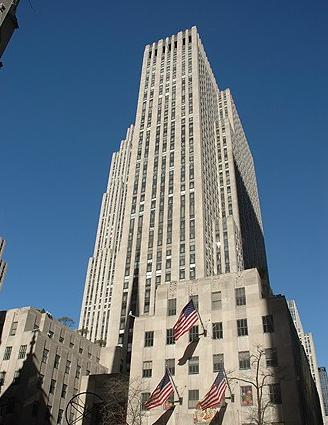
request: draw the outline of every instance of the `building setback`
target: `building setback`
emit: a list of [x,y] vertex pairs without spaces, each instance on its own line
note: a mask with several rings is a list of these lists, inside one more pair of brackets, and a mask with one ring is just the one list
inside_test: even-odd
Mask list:
[[[78,332],[70,330],[55,320],[48,314],[31,307],[27,307],[0,312],[0,333],[1,337],[0,354],[0,423],[7,425],[44,425],[65,424],[64,415],[67,404],[71,398],[79,392],[82,377],[94,374],[102,374],[107,372],[107,368],[101,365],[101,348],[83,337]],[[69,417],[73,422],[77,413],[75,409],[68,412]]]
[[[144,403],[163,375],[165,362],[172,370],[183,401],[171,414],[170,424],[207,423],[196,405],[211,385],[218,370],[225,364],[229,373],[234,400],[222,409],[226,425],[243,425],[257,422],[250,415],[256,407],[255,389],[239,380],[254,380],[254,356],[261,352],[260,370],[268,375],[263,393],[268,407],[266,414],[271,424],[306,425],[322,425],[319,399],[304,352],[291,319],[284,297],[272,295],[269,281],[260,208],[253,158],[230,90],[218,87],[197,31],[194,27],[146,46],[144,52],[135,123],[129,129],[117,152],[113,156],[106,192],[103,196],[94,251],[88,265],[79,326],[91,341],[101,340],[108,348],[107,365],[110,372],[128,371],[133,382],[140,382],[144,390],[140,396]],[[208,331],[208,336],[199,338],[201,323],[174,345],[172,329],[177,316],[190,297],[194,299]],[[163,414],[163,408],[159,407],[143,414],[141,424],[150,425]]]

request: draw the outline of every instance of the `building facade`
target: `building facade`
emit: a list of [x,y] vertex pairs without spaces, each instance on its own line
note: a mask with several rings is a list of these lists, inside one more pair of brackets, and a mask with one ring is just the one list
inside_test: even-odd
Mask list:
[[[18,28],[18,24],[16,16],[16,10],[20,0],[2,0],[0,3],[0,60],[14,32]],[[0,61],[0,67],[3,65]]]
[[[186,282],[182,285],[176,282],[160,285],[156,295],[156,311],[154,315],[143,315],[135,319],[134,329],[133,352],[130,375],[131,380],[141,379],[143,392],[141,398],[145,402],[164,374],[165,366],[169,367],[180,395],[183,399],[182,404],[177,403],[169,424],[216,423],[222,422],[212,422],[217,409],[201,411],[197,405],[210,388],[220,368],[224,367],[229,381],[229,386],[226,391],[227,403],[223,423],[229,425],[238,425],[258,423],[257,406],[261,406],[260,411],[266,424],[306,425],[322,423],[319,399],[306,357],[289,314],[285,298],[281,296],[269,296],[263,299],[261,278],[255,268],[238,273],[225,274]],[[206,337],[202,335],[203,329],[200,321],[187,333],[175,342],[173,336],[172,329],[181,310],[191,297],[194,300],[207,333]],[[164,414],[162,405],[146,413],[142,424],[151,425]],[[258,403],[255,384],[257,375],[263,384],[258,387],[263,393],[262,403]],[[257,365],[260,372],[256,374]],[[179,399],[175,393],[175,400]]]
[[155,307],[156,291],[159,285],[167,282],[192,280],[256,267],[261,272],[263,293],[269,291],[268,277],[261,216],[253,160],[230,90],[219,90],[196,28],[193,28],[146,46],[144,53],[135,125],[131,126],[119,150],[113,157],[107,190],[103,197],[94,252],[89,262],[80,319],[80,328],[84,328],[91,340],[105,340],[108,346],[122,345],[130,353],[132,338],[131,320],[128,315],[153,314]]
[[0,291],[3,284],[5,276],[7,269],[7,263],[3,260],[2,255],[3,257],[4,250],[6,243],[6,241],[2,238],[0,236]]
[[314,340],[312,334],[305,332],[303,327],[298,309],[295,300],[288,300],[288,307],[296,329],[301,343],[304,348],[308,361],[311,371],[313,379],[316,385],[320,400],[322,412],[322,416],[326,416],[324,405],[324,401],[320,381],[316,351]]
[[[196,405],[212,384],[215,374],[224,365],[229,374],[231,398],[223,412],[227,425],[249,425],[257,422],[253,415],[257,408],[256,391],[251,385],[240,383],[254,379],[253,358],[260,356],[259,370],[266,374],[263,397],[266,402],[266,415],[270,424],[307,425],[322,425],[319,397],[304,352],[298,338],[284,298],[273,296],[269,283],[260,207],[253,159],[230,90],[218,87],[197,31],[195,27],[146,46],[144,51],[136,118],[112,160],[107,189],[103,197],[94,251],[88,265],[79,326],[91,341],[101,340],[109,351],[106,365],[110,372],[128,371],[132,380],[140,380],[145,389],[140,396],[144,402],[163,376],[165,364],[173,371],[183,402],[174,409],[170,423],[208,423]],[[201,322],[175,345],[172,330],[179,313],[191,296],[198,307],[208,334],[201,337]],[[159,418],[161,407],[143,415],[142,424],[152,424]]]
[[319,367],[318,369],[321,388],[323,401],[324,406],[324,410],[326,418],[326,423],[328,423],[328,379],[327,372],[325,367]]
[[[69,329],[52,318],[49,314],[30,307],[1,311],[0,324],[1,343],[0,348],[0,423],[6,425],[27,425],[62,424],[66,423],[64,416],[66,407],[69,401],[75,394],[79,393],[82,377],[95,374],[107,373],[107,368],[101,365],[102,359],[101,348],[83,337],[77,332]],[[68,412],[69,418],[73,421],[77,411],[73,410]]]

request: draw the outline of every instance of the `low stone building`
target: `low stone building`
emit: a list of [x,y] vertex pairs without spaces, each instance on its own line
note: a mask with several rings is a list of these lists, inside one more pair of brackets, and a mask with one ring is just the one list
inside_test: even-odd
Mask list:
[[[50,314],[31,307],[26,307],[0,312],[0,334],[1,338],[0,353],[0,382],[1,386],[0,401],[0,425],[22,425],[67,424],[64,418],[66,407],[70,399],[80,391],[80,385],[83,376],[106,373],[107,369],[101,364],[102,348],[82,336],[76,331],[71,330],[52,318]],[[78,414],[75,409],[68,409],[68,417],[71,423]]]
[[[157,289],[155,315],[142,315],[135,319],[130,379],[142,379],[143,390],[141,397],[144,403],[163,377],[165,365],[169,367],[180,395],[183,399],[182,404],[176,403],[169,424],[187,424],[222,423],[226,425],[250,425],[257,422],[257,393],[254,384],[258,364],[260,382],[266,376],[260,389],[263,393],[261,408],[267,423],[291,425],[322,425],[319,399],[303,347],[300,343],[290,315],[284,296],[270,296],[263,299],[261,280],[256,268],[239,272],[190,281],[160,285]],[[226,406],[222,407],[219,414],[215,408],[202,412],[197,406],[211,386],[219,370],[223,365],[229,380],[229,387],[226,391]],[[182,309],[188,301],[192,297],[202,319],[207,336],[202,335],[203,329],[200,321],[175,343],[172,329]],[[163,406],[147,412],[143,418],[142,424],[152,424],[168,412],[163,412]]]

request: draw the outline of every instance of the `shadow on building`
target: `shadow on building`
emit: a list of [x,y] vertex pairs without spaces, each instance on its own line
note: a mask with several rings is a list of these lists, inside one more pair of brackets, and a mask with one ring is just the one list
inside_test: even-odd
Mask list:
[[[0,425],[51,425],[51,420],[50,411],[47,405],[47,400],[46,395],[42,389],[42,384],[36,363],[35,357],[33,353],[33,347],[35,343],[35,333],[30,344],[30,349],[28,353],[21,369],[16,372],[12,383],[5,391],[0,393]],[[0,318],[2,324],[3,318]],[[0,333],[1,331],[1,323],[0,325]]]

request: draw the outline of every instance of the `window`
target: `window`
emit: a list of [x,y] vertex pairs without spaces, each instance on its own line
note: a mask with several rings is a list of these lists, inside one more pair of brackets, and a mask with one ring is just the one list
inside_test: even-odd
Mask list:
[[212,324],[212,338],[215,339],[222,339],[223,337],[223,327],[222,322],[216,322]]
[[54,336],[54,332],[51,330],[49,330],[48,333],[48,337],[51,338]]
[[168,316],[171,316],[176,315],[176,300],[175,298],[173,299],[168,299],[168,303],[167,307],[168,309],[168,313],[167,311]]
[[42,362],[47,363],[48,358],[49,354],[49,350],[45,349],[43,351],[42,358]]
[[50,384],[49,393],[49,394],[53,394],[55,390],[56,385],[56,381],[52,379]]
[[68,374],[70,373],[71,366],[71,362],[72,361],[68,360],[67,359],[65,369],[65,373]]
[[199,305],[198,299],[198,295],[192,295],[194,296],[190,296],[190,298],[193,302],[195,309],[199,310],[198,309]]
[[188,408],[191,409],[195,408],[199,400],[199,391],[198,389],[194,390],[189,390],[188,393]]
[[168,345],[175,344],[174,334],[173,332],[173,328],[171,328],[166,330],[166,344]]
[[3,384],[4,386],[4,384],[6,373],[5,371],[1,371],[0,374],[0,388]]
[[281,392],[280,384],[278,383],[268,384],[269,390],[269,394],[270,402],[273,404],[280,404],[282,403]]
[[278,366],[278,362],[277,349],[275,348],[274,348],[265,349],[266,366],[269,367],[274,367]]
[[76,373],[75,378],[79,379],[81,374],[81,366],[79,365],[77,365],[76,369]]
[[212,292],[211,296],[212,310],[220,310],[222,306],[221,291],[216,291],[218,292]]
[[150,396],[150,392],[143,392],[145,393],[141,393],[141,404],[142,410],[146,410],[145,408],[145,404],[148,400]]
[[168,369],[173,377],[175,374],[175,359],[166,359],[165,364]]
[[154,332],[152,331],[146,331],[145,333],[144,346],[147,347],[153,346],[154,340]]
[[62,386],[61,398],[65,398],[67,393],[67,386],[68,385],[64,384]]
[[266,316],[262,316],[263,332],[266,333],[270,333],[274,332],[274,328],[273,317],[272,315],[268,315]]
[[38,388],[42,388],[42,387],[44,380],[44,376],[43,374],[39,374],[38,381],[38,385],[37,383]]
[[59,409],[58,414],[57,420],[57,424],[61,424],[62,423],[63,415],[63,410],[61,409]]
[[247,319],[238,319],[237,322],[237,335],[240,336],[244,336],[248,335],[248,332]]
[[26,355],[27,349],[27,345],[21,345],[19,350],[18,359],[24,359]]
[[194,325],[189,331],[189,342],[196,341],[199,339],[199,329],[198,325]]
[[9,360],[11,355],[12,350],[12,346],[9,346],[5,348],[5,350],[3,360]]
[[60,355],[56,354],[55,356],[54,365],[54,369],[58,369],[60,361]]
[[253,405],[252,386],[242,386],[240,387],[241,393],[241,405],[244,406],[249,406]]
[[199,372],[199,357],[197,356],[193,357],[191,357],[188,362],[188,371],[189,375],[194,374],[198,374]]
[[20,381],[20,371],[18,370],[17,369],[14,373],[13,385],[18,385]]
[[143,364],[143,372],[142,374],[143,378],[150,378],[152,375],[152,361],[144,361]]
[[242,370],[250,369],[250,355],[249,351],[238,352],[239,364],[239,369]]
[[224,354],[222,353],[218,354],[213,354],[213,372],[218,372],[223,369],[224,369]]
[[236,304],[237,306],[246,305],[246,297],[245,288],[243,287],[241,288],[236,288],[235,290],[235,294]]
[[18,323],[19,322],[16,321],[12,322],[9,335],[11,336],[15,336],[16,334],[17,329],[18,325]]

